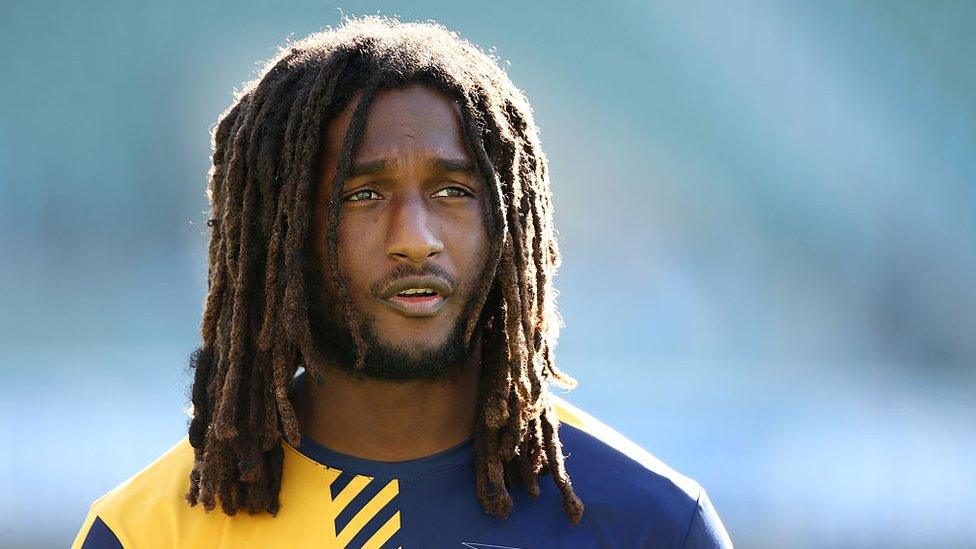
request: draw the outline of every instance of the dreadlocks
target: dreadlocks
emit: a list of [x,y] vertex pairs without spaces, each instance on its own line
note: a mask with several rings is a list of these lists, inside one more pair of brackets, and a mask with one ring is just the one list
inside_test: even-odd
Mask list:
[[[211,510],[219,503],[224,512],[278,513],[284,442],[298,446],[301,435],[288,391],[299,364],[316,377],[322,358],[310,327],[306,269],[311,193],[319,177],[319,152],[323,131],[332,116],[359,97],[338,161],[336,183],[346,178],[374,95],[380,90],[419,82],[450,95],[460,104],[463,133],[489,190],[485,206],[490,243],[486,274],[464,329],[465,346],[477,334],[482,338],[483,358],[479,392],[480,414],[475,426],[476,490],[483,509],[493,515],[506,517],[513,504],[508,488],[521,483],[534,498],[540,493],[537,477],[550,473],[561,494],[564,509],[572,523],[579,523],[584,509],[565,470],[555,414],[546,383],[572,388],[576,381],[556,368],[553,353],[560,325],[552,282],[560,260],[554,229],[547,163],[528,102],[491,57],[440,25],[371,17],[345,21],[341,27],[317,33],[282,50],[259,78],[246,85],[216,125],[207,194],[211,204],[208,287],[201,327],[202,345],[190,358],[194,373],[189,439],[195,454],[188,501]],[[342,184],[334,184],[330,198],[328,235],[330,272],[338,273],[337,235]],[[349,294],[339,285],[353,336],[360,334]],[[363,341],[355,340],[361,362]]]

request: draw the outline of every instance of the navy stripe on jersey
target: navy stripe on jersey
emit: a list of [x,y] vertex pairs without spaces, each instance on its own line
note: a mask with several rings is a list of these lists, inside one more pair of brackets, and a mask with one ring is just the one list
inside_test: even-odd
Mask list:
[[[348,504],[340,511],[335,520],[335,524],[336,532],[341,532],[347,527],[351,520],[371,502],[386,486],[388,479],[373,479],[370,480]],[[343,476],[355,476],[344,472],[337,481],[341,480]],[[333,491],[333,500],[339,492]]]
[[[350,541],[347,547],[351,548],[356,547],[364,547],[369,539],[399,512],[398,503],[394,497],[394,500],[388,503],[378,511]],[[399,530],[381,547],[390,547],[395,548],[399,546]],[[374,479],[373,483],[380,483],[382,479]]]
[[339,495],[357,475],[349,473],[343,472],[334,480],[330,486],[331,499],[335,500]]
[[109,527],[103,522],[101,518],[96,517],[90,528],[81,549],[122,549],[123,547],[121,543]]

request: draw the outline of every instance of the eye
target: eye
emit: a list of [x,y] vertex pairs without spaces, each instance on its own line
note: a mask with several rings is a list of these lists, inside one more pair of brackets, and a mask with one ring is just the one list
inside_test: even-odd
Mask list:
[[361,189],[350,194],[346,196],[345,201],[353,202],[358,201],[376,200],[382,198],[377,192],[370,189]]
[[462,197],[471,196],[470,192],[463,188],[458,186],[451,186],[440,190],[432,195],[434,197],[460,198]]

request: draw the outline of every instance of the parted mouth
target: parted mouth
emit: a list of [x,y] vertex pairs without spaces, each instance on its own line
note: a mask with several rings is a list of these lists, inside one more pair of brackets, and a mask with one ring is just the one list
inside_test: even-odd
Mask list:
[[382,291],[379,295],[382,299],[387,300],[395,297],[408,298],[439,297],[444,298],[450,295],[453,291],[452,287],[445,279],[435,276],[409,276],[397,280],[393,282]]

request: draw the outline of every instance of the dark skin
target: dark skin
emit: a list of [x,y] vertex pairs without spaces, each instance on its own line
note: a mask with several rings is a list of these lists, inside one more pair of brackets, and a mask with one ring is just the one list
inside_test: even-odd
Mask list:
[[[416,354],[443,343],[463,319],[464,309],[479,284],[489,247],[484,208],[486,190],[462,135],[459,106],[447,95],[419,84],[378,92],[370,108],[366,128],[354,157],[350,176],[344,183],[338,247],[339,268],[359,314],[370,319],[379,341]],[[481,352],[478,344],[465,362],[447,380],[414,380],[395,382],[353,375],[331,364],[322,365],[323,385],[312,382],[295,387],[293,398],[302,433],[324,446],[345,454],[378,461],[400,461],[429,456],[471,438],[476,418]],[[405,310],[380,296],[392,270],[405,267],[419,271],[433,264],[451,277],[450,292],[436,303],[436,312]],[[325,266],[328,202],[342,144],[358,99],[358,95],[326,126],[322,176],[315,193],[311,229],[315,259]],[[416,309],[417,303],[408,303],[406,309]]]

